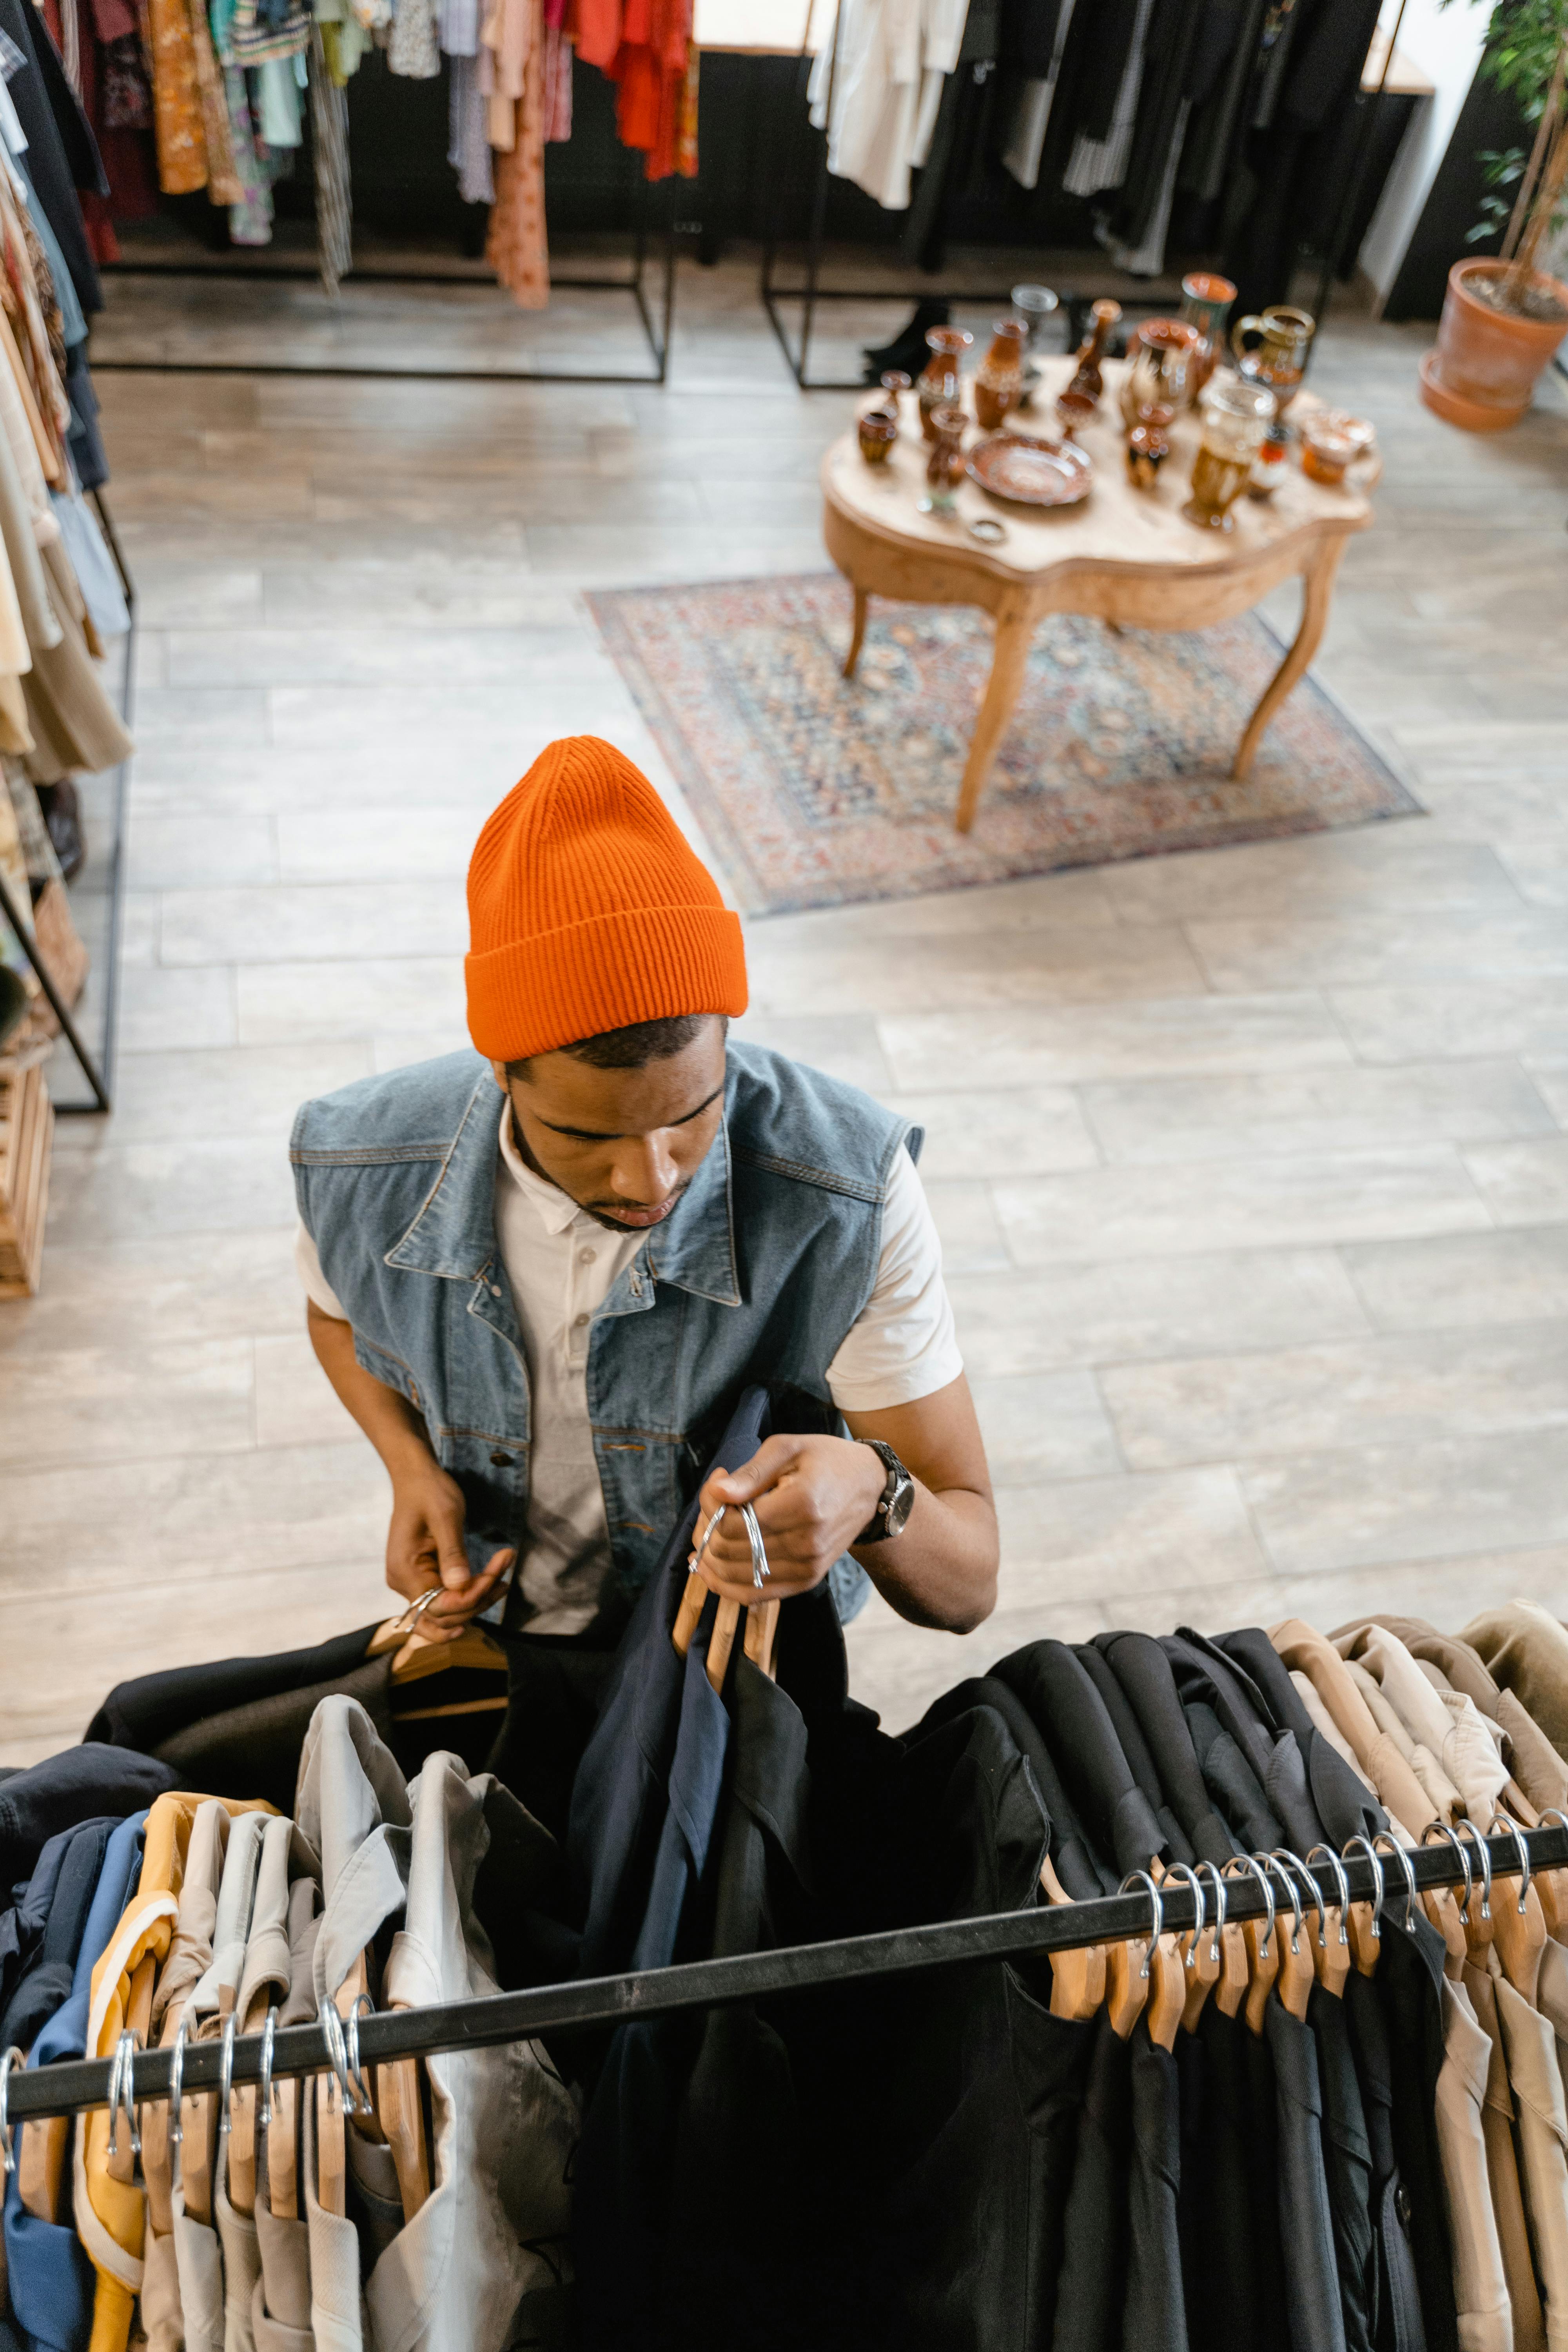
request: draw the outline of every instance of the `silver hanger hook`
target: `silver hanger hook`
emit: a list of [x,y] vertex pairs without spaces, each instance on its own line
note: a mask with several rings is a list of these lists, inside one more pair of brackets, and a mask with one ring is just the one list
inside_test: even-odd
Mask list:
[[1538,1826],[1548,1824],[1553,1821],[1564,1830],[1568,1830],[1568,1814],[1560,1808],[1552,1806],[1542,1810],[1539,1817]]
[[276,2107],[273,2090],[274,2040],[279,2016],[279,2006],[275,2003],[269,2007],[263,2027],[258,2068],[258,2119],[260,2127],[268,2127],[276,2120]]
[[[1321,1854],[1327,1862],[1335,1880],[1338,1896],[1339,1922],[1339,1942],[1342,1947],[1349,1942],[1347,1921],[1350,1901],[1347,1877],[1340,1859],[1327,1844],[1321,1843],[1312,1847],[1306,1858],[1309,1870],[1316,1856]],[[1320,1898],[1320,1948],[1326,1948],[1326,1916]]]
[[1497,1833],[1500,1825],[1502,1832],[1512,1837],[1519,1855],[1521,1867],[1521,1885],[1517,1906],[1518,1912],[1521,1915],[1526,1911],[1531,1876],[1531,1865],[1527,1844],[1520,1826],[1505,1814],[1499,1811],[1493,1815],[1488,1829],[1488,1836]]
[[14,2127],[9,2121],[8,2107],[9,2078],[14,2066],[26,2069],[26,2054],[13,2043],[0,2058],[0,2164],[5,2177],[16,2170],[14,2146]]
[[130,2132],[130,2147],[132,2156],[139,2157],[142,2150],[137,2116],[132,2095],[133,2061],[139,2045],[138,2036],[127,2028],[118,2038],[110,2068],[108,2095],[110,2114],[109,2155],[118,2155],[118,2130],[120,2112],[123,2108]]
[[1405,1877],[1406,1899],[1404,1926],[1407,1932],[1412,1925],[1416,1895],[1413,1867],[1404,1844],[1389,1831],[1378,1832],[1373,1843],[1380,1853],[1385,1846],[1397,1860]]
[[1118,1893],[1126,1894],[1139,1885],[1147,1889],[1151,1903],[1151,1931],[1140,1976],[1149,1978],[1151,1956],[1163,1931],[1163,1906],[1158,1886],[1149,1873],[1140,1870],[1128,1874]]
[[1266,1906],[1266,1927],[1258,1950],[1260,1958],[1267,1960],[1276,1922],[1276,1901],[1269,1874],[1259,1867],[1258,1863],[1250,1855],[1242,1854],[1233,1857],[1225,1866],[1226,1876],[1235,1870],[1247,1870],[1257,1880],[1264,1895]]
[[1381,1940],[1381,1917],[1386,1895],[1386,1883],[1382,1860],[1372,1842],[1358,1832],[1348,1839],[1342,1849],[1342,1856],[1348,1856],[1357,1847],[1364,1853],[1373,1872],[1374,1883],[1371,1932],[1374,1940]]
[[1206,1901],[1202,1885],[1190,1866],[1179,1862],[1172,1864],[1167,1871],[1165,1882],[1167,1885],[1172,1879],[1182,1879],[1192,1887],[1194,1908],[1194,1922],[1189,1935],[1184,1955],[1184,1967],[1190,1970],[1194,1965],[1197,1944],[1206,1920]]
[[348,2079],[346,2048],[341,2018],[332,2000],[323,1996],[319,2007],[318,2023],[326,2043],[328,2059],[333,2081],[328,2091],[328,2104],[330,2108],[334,2086],[340,2106],[345,2115],[356,2112],[356,2101]]
[[741,1507],[752,1552],[753,1587],[759,1591],[771,1575],[763,1537],[755,1510],[749,1502]]
[[1459,1915],[1462,1924],[1469,1925],[1469,1908],[1473,1887],[1473,1873],[1467,1844],[1447,1822],[1434,1820],[1422,1832],[1423,1847],[1434,1834],[1442,1835],[1450,1844],[1458,1859],[1464,1874],[1464,1897]]
[[237,2009],[230,2011],[224,2023],[221,2043],[219,2075],[219,2116],[218,2131],[220,2139],[227,2139],[231,2130],[231,2105],[234,2046],[238,2024]]
[[1474,1824],[1466,1818],[1458,1824],[1457,1834],[1464,1843],[1467,1848],[1473,1848],[1476,1860],[1479,1863],[1482,1875],[1482,1892],[1480,1917],[1483,1922],[1489,1922],[1491,1917],[1490,1902],[1492,1869],[1489,1849],[1485,1840],[1481,1838]]
[[1324,1907],[1320,1888],[1306,1863],[1291,1848],[1274,1849],[1273,1859],[1297,1874],[1300,1889],[1317,1909],[1319,1916],[1319,1946],[1325,1945]]
[[693,1553],[691,1562],[691,1572],[696,1573],[700,1569],[709,1544],[730,1507],[721,1503],[710,1518],[707,1526]]
[[396,1629],[406,1633],[416,1628],[423,1617],[442,1596],[445,1587],[438,1583],[414,1601],[396,1622]]
[[374,2114],[374,2104],[362,2067],[359,2051],[358,2026],[361,2012],[374,2016],[376,2008],[368,1992],[361,1992],[354,2000],[343,2023],[345,2050],[349,2076],[359,2102],[358,2112],[366,2117]]
[[1220,1952],[1221,1936],[1226,1924],[1227,1899],[1224,1878],[1221,1873],[1210,1860],[1203,1859],[1196,1865],[1196,1875],[1201,1879],[1205,1871],[1214,1885],[1214,1911],[1210,1953],[1211,1960],[1217,1960]]
[[1300,1951],[1300,1933],[1302,1923],[1302,1908],[1300,1891],[1289,1870],[1280,1856],[1284,1849],[1276,1853],[1258,1853],[1254,1857],[1265,1871],[1278,1874],[1290,1899],[1292,1910],[1290,1948],[1292,1956]]
[[183,2077],[189,2011],[183,2009],[171,2052],[169,2073],[169,2097],[167,2136],[172,2186],[179,2183],[181,2177],[179,2152],[183,2143]]

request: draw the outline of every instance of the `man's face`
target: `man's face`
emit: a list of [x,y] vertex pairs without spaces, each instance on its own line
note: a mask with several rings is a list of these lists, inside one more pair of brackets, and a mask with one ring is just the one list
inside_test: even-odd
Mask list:
[[725,1076],[725,1027],[720,1016],[710,1016],[700,1034],[681,1052],[637,1070],[600,1069],[558,1050],[533,1057],[524,1076],[509,1077],[504,1063],[492,1063],[498,1084],[509,1097],[525,1161],[604,1224],[613,1230],[640,1230],[662,1223],[691,1181],[719,1131]]

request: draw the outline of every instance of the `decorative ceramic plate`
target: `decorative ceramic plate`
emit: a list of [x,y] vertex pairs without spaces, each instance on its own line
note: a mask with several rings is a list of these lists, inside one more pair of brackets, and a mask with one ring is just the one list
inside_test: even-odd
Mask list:
[[998,497],[1030,506],[1051,507],[1079,502],[1088,494],[1092,479],[1092,461],[1071,442],[1055,442],[1013,434],[1000,434],[981,444],[968,458],[967,470],[971,478]]

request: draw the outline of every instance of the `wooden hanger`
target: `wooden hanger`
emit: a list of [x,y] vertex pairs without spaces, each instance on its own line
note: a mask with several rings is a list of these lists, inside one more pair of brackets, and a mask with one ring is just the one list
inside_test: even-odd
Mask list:
[[1125,1893],[1140,1883],[1148,1889],[1152,1906],[1152,1936],[1148,1938],[1115,1942],[1107,1948],[1107,2008],[1111,2028],[1124,2042],[1149,2004],[1153,1986],[1152,1958],[1163,1914],[1158,1890],[1148,1872],[1133,1872],[1125,1879],[1120,1891]]
[[[1160,1882],[1163,1887],[1174,1877],[1186,1881],[1193,1893],[1195,1920],[1184,1948],[1178,1937],[1166,1938],[1179,1960],[1181,2004],[1175,2023],[1190,2032],[1194,2030],[1211,1983],[1218,1979],[1219,1968],[1217,1939],[1205,1937],[1208,1906],[1203,1885],[1191,1866],[1179,1863],[1172,1864]],[[1171,2042],[1162,2045],[1173,2048],[1174,2028]],[[1152,2022],[1152,2038],[1157,2038]]]
[[1496,1814],[1489,1827],[1489,1836],[1500,1831],[1513,1835],[1521,1864],[1521,1884],[1517,1899],[1509,1888],[1494,1910],[1496,1946],[1507,1979],[1533,2006],[1536,2000],[1542,1953],[1546,1940],[1546,1925],[1539,1896],[1531,1879],[1527,1844],[1520,1827],[1506,1815]]
[[[135,2034],[138,2049],[145,2050],[151,2025],[151,2014],[158,1959],[154,1952],[146,1952],[132,1972],[125,2008],[124,2027]],[[131,2184],[135,2179],[136,2158],[129,2131],[116,2136],[116,2146],[105,2158],[107,2175],[120,2183]]]
[[[1556,1942],[1568,1945],[1568,1867],[1538,1870],[1535,1876],[1549,1936]],[[1543,1809],[1538,1818],[1537,1826],[1568,1828],[1568,1815],[1556,1806]]]
[[748,1610],[744,1647],[746,1655],[771,1679],[774,1678],[773,1659],[780,1604],[777,1601],[765,1601]]
[[1213,1884],[1213,1893],[1194,1936],[1186,1996],[1182,2021],[1184,2031],[1194,2032],[1210,1992],[1221,1980],[1225,1965],[1224,1937],[1226,1900],[1223,1879],[1215,1865],[1206,1860],[1197,1863],[1195,1875],[1200,1883],[1205,1871]]
[[[1272,1881],[1252,1856],[1237,1856],[1226,1867],[1227,1876],[1234,1870],[1247,1870],[1258,1880],[1267,1906],[1263,1917],[1247,1919],[1240,1927],[1247,1964],[1246,2021],[1254,2034],[1262,2034],[1267,2000],[1279,1970],[1279,1939],[1275,1933],[1276,1907]],[[1236,2014],[1237,2006],[1227,2006],[1227,2014]]]
[[[682,1657],[686,1656],[700,1619],[709,1590],[699,1571],[702,1557],[728,1507],[722,1505],[710,1520],[689,1559],[688,1580],[672,1629],[672,1644]],[[732,1642],[734,1627],[732,1621],[729,1629],[729,1640]]]
[[374,2068],[374,2096],[382,2126],[394,2158],[405,2223],[413,2219],[431,2193],[431,2179],[425,2112],[422,2061],[411,2056]]
[[1300,1888],[1289,1864],[1295,1858],[1281,1852],[1268,1856],[1268,1864],[1276,1869],[1291,1900],[1292,1916],[1288,1937],[1279,1937],[1279,1962],[1276,1983],[1279,1996],[1287,2011],[1304,2023],[1315,1975],[1310,1931],[1306,1944],[1302,1944],[1303,1912]]
[[[458,1669],[495,1673],[505,1677],[508,1669],[506,1651],[483,1625],[470,1625],[452,1642],[439,1642],[421,1632],[419,1621],[445,1589],[438,1586],[421,1595],[404,1614],[383,1624],[367,1646],[366,1658],[377,1657],[396,1647],[390,1677],[395,1690],[405,1690],[427,1679]],[[504,1711],[510,1700],[502,1690],[490,1696],[475,1697],[452,1705],[395,1709],[396,1721],[418,1721],[447,1716]]]
[[1306,1858],[1309,1870],[1319,1853],[1328,1858],[1340,1897],[1337,1905],[1325,1906],[1318,1886],[1318,1935],[1312,1954],[1318,1982],[1333,1997],[1342,1998],[1352,1965],[1346,1917],[1349,1909],[1348,1883],[1339,1859],[1328,1846],[1320,1844],[1312,1848]]
[[[1052,2015],[1079,2022],[1094,2016],[1106,1998],[1107,1958],[1105,1946],[1087,1946],[1078,1949],[1051,1954],[1052,1988],[1049,2005]],[[1070,1906],[1071,1900],[1060,1882],[1047,1853],[1041,1865],[1040,1882],[1050,1906]]]
[[[346,2070],[319,2076],[315,2083],[318,2167],[318,2200],[322,2210],[342,2218],[346,2215],[346,2126],[351,2122],[362,2137],[379,2142],[384,2138],[371,2094],[368,2110],[358,2103],[357,2089]],[[360,1998],[369,1999],[369,1954],[360,1952],[331,2003],[341,2020],[348,2018]]]
[[1482,1882],[1479,1902],[1468,1890],[1461,1918],[1471,1962],[1484,1968],[1494,1939],[1495,1924],[1491,1915],[1491,1864],[1489,1847],[1468,1820],[1460,1822],[1455,1833],[1468,1857],[1479,1864]]
[[1445,1938],[1445,1973],[1452,1981],[1458,1981],[1470,1949],[1468,1918],[1473,1887],[1473,1875],[1467,1845],[1447,1822],[1433,1821],[1421,1834],[1423,1847],[1436,1834],[1448,1840],[1464,1870],[1464,1892],[1462,1903],[1453,1888],[1423,1890],[1422,1903],[1430,1922]]
[[1371,1841],[1357,1833],[1346,1841],[1342,1853],[1349,1854],[1353,1847],[1362,1849],[1373,1869],[1376,1891],[1372,1902],[1352,1901],[1348,1927],[1352,1957],[1357,1974],[1369,1979],[1374,1974],[1381,1953],[1381,1916],[1386,1890],[1381,1861]]

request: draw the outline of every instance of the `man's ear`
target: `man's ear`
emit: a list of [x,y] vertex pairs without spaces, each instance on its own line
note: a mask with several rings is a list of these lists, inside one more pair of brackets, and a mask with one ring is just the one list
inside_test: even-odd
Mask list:
[[503,1061],[492,1059],[490,1065],[495,1082],[503,1095],[510,1097],[507,1065]]

